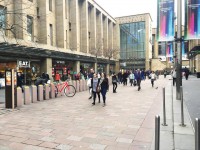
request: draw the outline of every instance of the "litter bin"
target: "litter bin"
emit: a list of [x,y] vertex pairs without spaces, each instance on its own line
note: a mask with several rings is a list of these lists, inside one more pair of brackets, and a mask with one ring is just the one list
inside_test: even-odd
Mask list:
[[200,78],[200,72],[197,72],[197,78]]

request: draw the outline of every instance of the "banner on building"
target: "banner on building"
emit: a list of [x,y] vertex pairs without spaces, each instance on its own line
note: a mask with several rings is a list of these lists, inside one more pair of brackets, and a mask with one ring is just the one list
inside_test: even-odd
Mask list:
[[188,40],[193,39],[200,39],[200,0],[185,0],[185,33],[184,38]]
[[160,41],[173,41],[174,39],[174,0],[157,0],[157,32],[157,40]]

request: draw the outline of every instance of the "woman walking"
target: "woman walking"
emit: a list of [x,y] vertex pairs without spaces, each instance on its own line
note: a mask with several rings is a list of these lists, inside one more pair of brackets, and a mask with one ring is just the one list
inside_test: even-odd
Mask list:
[[109,82],[107,76],[106,78],[106,74],[102,73],[101,75],[101,79],[100,83],[101,81],[100,87],[101,85],[101,92],[103,99],[103,104],[104,102],[103,107],[106,105],[106,94],[109,89]]
[[99,100],[99,104],[100,102],[100,94],[99,85],[100,79],[98,79],[96,72],[95,74],[94,72],[93,77],[91,80],[92,91],[93,97],[93,101],[92,105],[95,105],[96,95],[97,93]]

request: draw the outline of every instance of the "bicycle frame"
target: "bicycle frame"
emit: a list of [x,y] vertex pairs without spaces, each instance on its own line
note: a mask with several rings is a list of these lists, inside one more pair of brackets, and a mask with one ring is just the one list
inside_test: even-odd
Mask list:
[[57,84],[56,87],[58,88],[58,92],[60,92],[61,93],[66,86],[68,89],[68,82],[64,82],[63,86],[62,84]]

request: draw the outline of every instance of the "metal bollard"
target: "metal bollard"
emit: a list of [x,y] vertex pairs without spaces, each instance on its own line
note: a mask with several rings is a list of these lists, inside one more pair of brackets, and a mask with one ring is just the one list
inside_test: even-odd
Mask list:
[[166,126],[167,126],[166,121],[166,112],[165,99],[165,88],[163,88],[163,124],[161,125]]
[[160,148],[160,116],[158,115],[156,116],[155,117],[155,150],[159,150]]
[[185,127],[186,125],[184,123],[184,110],[183,105],[184,107],[183,102],[183,89],[181,85],[180,89],[181,97],[181,122],[180,126]]
[[195,120],[195,150],[200,150],[200,121],[197,117]]

